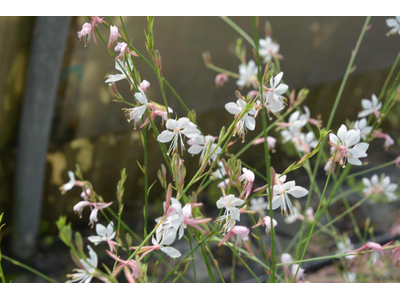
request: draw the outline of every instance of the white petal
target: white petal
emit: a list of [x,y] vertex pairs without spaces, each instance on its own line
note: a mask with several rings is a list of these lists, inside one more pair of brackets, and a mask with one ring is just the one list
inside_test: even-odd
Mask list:
[[168,130],[164,130],[164,131],[160,133],[160,134],[157,138],[158,141],[164,143],[170,142],[172,139],[172,138],[177,134]]
[[293,196],[297,198],[306,196],[309,193],[307,189],[304,188],[299,186],[296,186],[287,191],[287,193],[292,195]]
[[230,113],[235,115],[236,114],[240,113],[241,110],[236,103],[232,102],[225,104],[225,109]]
[[181,255],[181,253],[176,249],[172,247],[161,247],[160,250],[162,251],[172,258],[179,258]]

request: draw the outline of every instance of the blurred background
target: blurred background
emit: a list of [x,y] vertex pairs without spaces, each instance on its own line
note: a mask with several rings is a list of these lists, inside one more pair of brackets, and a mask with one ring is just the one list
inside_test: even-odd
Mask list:
[[[68,181],[67,171],[75,169],[75,164],[79,164],[85,178],[106,201],[116,201],[115,192],[122,168],[126,168],[128,176],[125,188],[125,207],[123,218],[136,232],[143,232],[143,206],[144,200],[143,177],[136,161],[143,162],[143,154],[139,132],[135,131],[122,112],[124,105],[112,102],[105,79],[106,74],[117,74],[113,59],[99,38],[97,47],[92,41],[86,48],[76,35],[86,21],[86,17],[0,17],[0,164],[0,213],[4,212],[4,220],[7,225],[2,232],[2,253],[20,260],[61,281],[74,267],[67,249],[58,238],[55,222],[61,215],[67,215],[75,230],[79,230],[84,237],[95,234],[88,226],[88,210],[80,220],[71,209],[81,199],[79,188],[62,195],[58,187]],[[235,100],[236,80],[230,78],[223,88],[215,89],[214,79],[217,74],[203,65],[202,52],[209,50],[215,65],[238,73],[239,60],[234,55],[237,33],[218,17],[155,17],[155,48],[161,52],[164,76],[174,88],[189,108],[196,110],[198,122],[204,132],[217,136],[221,127],[231,124],[232,116],[225,111],[224,104]],[[273,29],[273,37],[280,45],[280,52],[285,58],[280,62],[285,81],[291,89],[309,88],[311,93],[304,103],[309,107],[314,118],[320,115],[325,126],[347,65],[366,18],[358,17],[260,17],[260,35],[264,37],[263,27],[266,20],[270,21]],[[400,49],[400,36],[385,37],[388,30],[384,17],[374,17],[371,21],[372,26],[365,36],[355,62],[356,68],[349,78],[332,126],[334,132],[346,119],[355,120],[361,108],[361,98],[371,99],[373,93],[378,95]],[[399,107],[397,105],[381,126],[397,143],[384,153],[381,140],[375,141],[368,150],[368,167],[384,163],[399,157]],[[377,236],[387,234],[399,215],[397,202],[386,206],[367,204],[354,212],[361,227],[366,218],[370,217]],[[146,54],[143,30],[147,28],[146,17],[125,17],[124,21],[132,43],[141,53]],[[293,148],[278,141],[277,151],[272,154],[272,164],[279,173],[297,158]],[[163,103],[155,74],[144,62],[137,60],[141,77],[152,83],[147,93],[149,99]],[[149,133],[149,183],[157,179],[156,174],[163,161],[154,138]],[[150,194],[149,224],[162,213],[163,189],[157,181]],[[204,204],[205,214],[215,217],[215,203],[221,195],[214,183],[198,200]],[[247,163],[261,171],[265,169],[263,146],[254,146],[241,157]],[[5,274],[14,281],[31,282],[42,280],[3,260]],[[279,222],[282,226],[277,233],[282,244],[286,244],[299,228]],[[308,187],[309,181],[304,170],[299,170],[288,176],[300,186]],[[234,17],[232,19],[252,37],[251,17]],[[180,118],[186,114],[168,89],[166,93],[169,104]],[[198,160],[186,154],[187,179],[197,171]],[[339,231],[354,236],[350,219],[344,218],[337,226]],[[133,100],[127,81],[117,83],[119,92],[129,101]],[[399,179],[398,170],[391,166],[383,171],[396,183]],[[333,205],[331,213],[333,217],[344,211],[343,203]],[[250,279],[251,275],[245,272],[238,272],[237,279],[243,281]],[[326,249],[310,248],[309,255],[326,253]],[[262,130],[259,122],[254,133],[250,133],[246,139],[250,140]],[[243,145],[237,142],[231,149],[232,154],[238,151]],[[322,185],[325,181],[325,175],[321,168],[318,181]],[[253,55],[250,46],[246,44],[248,61]],[[100,28],[103,36],[108,38],[107,28]],[[360,199],[359,195],[352,195],[348,201]],[[220,256],[228,249],[215,249]],[[256,186],[266,184],[257,178]],[[115,25],[120,26],[119,18],[114,18]],[[278,137],[279,133],[273,131],[272,136]],[[314,208],[318,199],[312,199]]]

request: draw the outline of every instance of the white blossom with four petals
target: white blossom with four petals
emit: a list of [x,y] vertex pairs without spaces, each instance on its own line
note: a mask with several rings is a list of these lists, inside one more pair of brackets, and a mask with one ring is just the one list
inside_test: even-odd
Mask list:
[[168,153],[172,151],[176,151],[178,147],[178,142],[183,153],[184,148],[183,135],[191,139],[195,138],[196,136],[200,135],[200,131],[196,127],[196,125],[191,122],[187,117],[183,117],[177,120],[168,119],[166,123],[166,127],[167,129],[160,133],[157,139],[159,142],[166,143],[171,142]]

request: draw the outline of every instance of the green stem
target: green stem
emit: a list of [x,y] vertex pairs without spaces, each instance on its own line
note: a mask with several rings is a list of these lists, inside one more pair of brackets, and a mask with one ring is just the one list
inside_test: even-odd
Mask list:
[[[367,17],[365,21],[364,25],[361,31],[359,38],[353,51],[348,65],[340,87],[336,98],[327,124],[326,129],[329,130],[331,125],[338,106],[349,76],[352,70],[355,58],[356,58],[357,54],[365,33],[371,17]],[[319,166],[319,163],[322,156],[322,150],[317,155],[315,166],[313,173],[313,180],[311,181],[309,190],[312,191],[314,186],[316,182],[316,178]],[[312,193],[308,194],[306,205],[304,209],[306,210],[310,203]],[[302,235],[304,230],[304,224],[303,222],[300,231],[300,239],[302,239]],[[326,139],[322,142],[321,149],[322,149],[326,143]]]
[[271,277],[273,284],[275,281],[275,255],[274,234],[272,202],[271,196],[272,192],[271,187],[270,164],[270,159],[267,139],[266,110],[265,106],[263,104],[262,76],[261,64],[260,60],[258,44],[258,34],[256,22],[256,17],[252,17],[253,28],[254,32],[254,43],[256,52],[258,71],[258,78],[260,85],[259,90],[260,96],[260,100],[262,104],[262,120],[264,140],[264,145],[266,165],[266,171],[268,182],[268,193],[269,205],[271,235]]
[[36,270],[24,264],[9,257],[2,254],[2,256],[1,257],[17,266],[21,267],[39,276],[49,282],[54,283],[58,283],[57,281]]
[[219,17],[223,20],[230,26],[235,30],[245,39],[246,39],[253,48],[255,48],[255,46],[254,42],[250,36],[240,27],[230,19],[229,18],[225,16],[224,16]]

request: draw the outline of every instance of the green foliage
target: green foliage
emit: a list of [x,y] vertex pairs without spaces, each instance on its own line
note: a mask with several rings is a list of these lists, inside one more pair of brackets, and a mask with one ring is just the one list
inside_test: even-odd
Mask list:
[[59,220],[56,223],[57,226],[59,231],[59,237],[67,246],[71,248],[73,246],[72,243],[72,234],[71,223],[66,224],[67,220],[67,217],[65,216],[60,216]]

